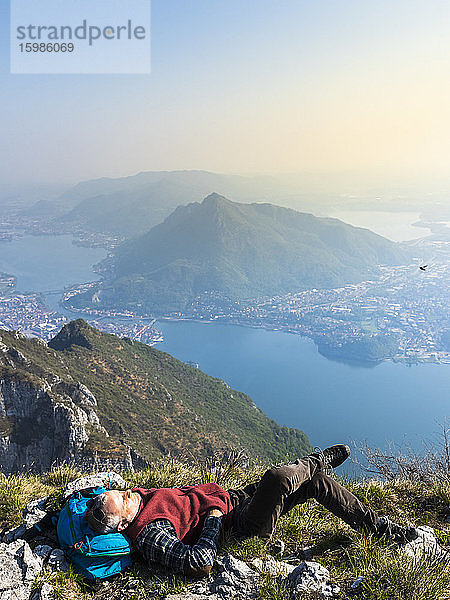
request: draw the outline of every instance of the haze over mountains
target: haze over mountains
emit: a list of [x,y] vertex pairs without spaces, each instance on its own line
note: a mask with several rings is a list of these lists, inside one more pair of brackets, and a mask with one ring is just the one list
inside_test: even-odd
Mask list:
[[[272,176],[243,176],[191,170],[192,171],[164,171],[144,172],[133,176],[117,178],[101,178],[80,183],[60,196],[58,200],[42,200],[22,212],[27,216],[47,216],[55,218],[64,226],[72,224],[93,231],[118,235],[126,238],[143,234],[155,225],[160,223],[178,206],[201,200],[210,193],[215,191],[240,201],[272,200],[285,198],[287,202],[299,203],[303,195],[297,191],[299,186]],[[314,200],[314,193],[310,199]]]
[[77,204],[67,213],[61,217],[61,221],[77,223],[94,230],[120,235],[124,237],[132,237],[146,232],[153,226],[162,222],[176,207],[202,198],[214,189],[225,190],[229,193],[237,189],[242,178],[199,171],[178,171],[173,172],[154,172],[142,173],[133,177],[114,180],[104,179],[80,184],[63,196],[65,202],[76,200]]
[[323,216],[338,209],[373,209],[376,196],[376,210],[423,210],[423,200],[413,199],[410,192],[392,190],[387,194],[375,189],[364,193],[349,193],[348,185],[331,187],[326,177],[314,176],[306,174],[245,176],[234,174],[224,174],[198,170],[179,171],[149,171],[126,177],[97,179],[81,182],[54,199],[54,194],[41,194],[41,199],[31,206],[26,207],[21,214],[26,217],[51,219],[55,221],[55,232],[59,227],[66,230],[70,227],[128,238],[143,234],[155,225],[161,223],[177,206],[199,201],[214,191],[238,202],[268,202]]
[[94,302],[97,307],[121,306],[140,312],[166,313],[172,311],[183,311],[196,296],[205,292],[212,292],[229,299],[242,300],[315,288],[330,288],[367,279],[374,275],[378,264],[399,264],[406,259],[403,250],[396,244],[368,230],[350,226],[336,219],[322,218],[269,204],[245,204],[233,202],[215,193],[205,198],[203,202],[180,206],[161,224],[154,227],[147,233],[120,246],[112,263],[108,264],[107,281],[88,293],[73,299],[74,305]]

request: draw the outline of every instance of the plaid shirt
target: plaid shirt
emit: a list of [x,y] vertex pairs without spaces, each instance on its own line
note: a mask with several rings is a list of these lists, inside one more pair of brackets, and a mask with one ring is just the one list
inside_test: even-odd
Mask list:
[[184,544],[179,540],[172,524],[167,519],[158,519],[148,524],[139,535],[136,541],[138,549],[147,561],[163,565],[174,572],[185,573],[193,569],[198,569],[213,564],[217,554],[217,542],[221,527],[221,519],[210,515],[205,521],[201,536],[196,544],[192,546]]

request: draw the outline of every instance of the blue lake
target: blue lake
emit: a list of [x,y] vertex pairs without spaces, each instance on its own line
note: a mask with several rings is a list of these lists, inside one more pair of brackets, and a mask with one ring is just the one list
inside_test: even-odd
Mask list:
[[[166,339],[155,347],[172,354],[181,360],[197,362],[202,370],[227,382],[231,387],[248,393],[260,408],[279,423],[300,428],[307,433],[313,444],[325,446],[331,443],[354,440],[384,447],[390,442],[421,449],[423,440],[429,441],[436,437],[441,422],[449,415],[450,365],[418,365],[409,367],[388,362],[371,368],[357,367],[331,361],[318,354],[314,343],[307,339],[277,331],[268,331],[221,324],[163,321],[158,324]],[[98,279],[90,267],[105,256],[105,250],[79,247],[72,244],[71,236],[26,236],[13,242],[0,244],[0,270],[16,275],[18,290],[44,292],[61,289],[72,284]],[[49,305],[57,309],[58,295],[44,294]]]
[[166,339],[155,347],[172,354],[181,360],[196,362],[203,371],[225,380],[231,387],[248,393],[264,412],[281,424],[300,428],[307,433],[313,444],[324,446],[341,441],[367,442],[385,448],[391,442],[418,450],[423,448],[423,440],[429,441],[437,438],[439,426],[450,413],[450,365],[423,364],[410,366],[386,362],[371,368],[353,366],[332,361],[321,356],[311,340],[279,331],[269,331],[222,324],[208,324],[179,321],[163,321],[158,324]]
[[45,292],[61,291],[66,287],[79,283],[96,280],[100,277],[92,271],[92,266],[106,257],[106,251],[101,248],[90,248],[75,246],[70,235],[52,236],[33,236],[27,235],[11,242],[0,244],[0,271],[14,275],[17,279],[17,290],[23,292],[40,292],[45,296],[47,304],[55,310],[62,312],[58,305],[61,294],[49,293]]

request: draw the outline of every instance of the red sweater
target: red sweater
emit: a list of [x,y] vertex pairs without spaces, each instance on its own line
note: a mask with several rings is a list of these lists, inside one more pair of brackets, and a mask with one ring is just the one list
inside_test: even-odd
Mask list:
[[[233,507],[228,492],[215,483],[208,483],[195,486],[188,486],[177,488],[153,488],[149,489],[133,488],[133,492],[139,493],[142,498],[141,508],[133,521],[124,532],[134,544],[137,538],[146,525],[157,519],[168,519],[173,526],[178,537],[183,543],[193,545],[197,542],[201,534],[206,516],[209,510],[217,508],[225,515],[229,515]],[[225,518],[223,524],[226,529],[230,524],[230,519]]]

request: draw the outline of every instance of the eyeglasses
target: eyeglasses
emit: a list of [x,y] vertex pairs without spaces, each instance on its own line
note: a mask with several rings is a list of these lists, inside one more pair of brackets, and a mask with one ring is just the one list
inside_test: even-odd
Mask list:
[[92,516],[94,520],[103,525],[105,525],[107,520],[107,515],[104,511],[100,506],[95,506],[97,503],[97,498],[92,498],[87,502],[86,506]]

